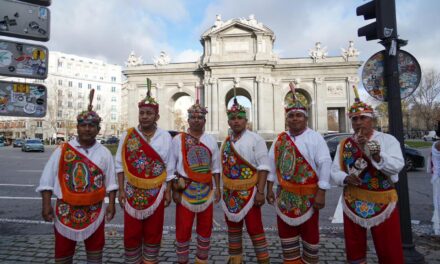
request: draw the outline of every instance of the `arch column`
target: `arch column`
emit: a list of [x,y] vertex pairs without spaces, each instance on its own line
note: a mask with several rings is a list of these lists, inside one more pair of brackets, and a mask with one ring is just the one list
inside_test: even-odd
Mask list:
[[316,111],[315,112],[314,128],[312,128],[318,132],[323,133],[328,131],[328,127],[327,106],[326,102],[327,100],[327,90],[324,83],[324,78],[322,77],[318,77],[314,78],[314,94],[313,99]]
[[255,100],[258,102],[256,112],[257,114],[255,119],[258,120],[258,125],[255,130],[265,139],[272,139],[274,135],[274,107],[273,100],[274,102],[273,93],[273,86],[268,78],[257,78],[256,82],[257,86],[257,96]]

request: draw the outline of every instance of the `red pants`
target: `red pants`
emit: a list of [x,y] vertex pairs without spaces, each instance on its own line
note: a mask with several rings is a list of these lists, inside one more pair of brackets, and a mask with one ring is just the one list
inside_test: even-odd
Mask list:
[[[105,242],[105,237],[104,233],[105,221],[102,221],[101,225],[98,228],[91,236],[84,241],[87,257],[87,263],[102,263],[102,252]],[[74,255],[77,242],[69,239],[61,235],[54,226],[55,238],[55,261],[58,263],[71,263]]]
[[210,239],[212,231],[213,213],[213,205],[211,204],[208,208],[201,212],[195,213],[189,210],[179,203],[176,207],[176,237],[177,247],[176,251],[178,259],[178,263],[187,263],[189,260],[189,244],[191,237],[193,223],[196,216],[197,218],[196,226],[197,240],[197,246],[196,259],[203,261],[207,260],[210,247]]
[[[380,224],[371,228],[371,232],[379,262],[379,263],[394,264],[399,264],[404,263],[400,229],[400,221],[397,206],[390,216],[390,217]],[[359,263],[366,260],[367,238],[366,229],[355,223],[344,214],[344,229],[345,243],[347,255],[347,259],[349,263]]]
[[[277,215],[277,225],[283,251],[284,263],[302,263],[301,258],[307,263],[318,263],[319,231],[319,211],[316,210],[310,219],[298,226],[291,226],[286,223]],[[300,252],[300,242],[299,237],[301,237],[303,251],[302,258]]]
[[248,233],[252,241],[256,255],[258,263],[269,263],[269,254],[267,248],[267,244],[263,227],[261,213],[261,208],[254,205],[249,211],[246,215],[243,220],[239,222],[235,222],[229,221],[225,214],[225,220],[227,224],[228,228],[228,234],[229,254],[232,262],[234,263],[233,259],[241,259],[242,253],[243,252],[242,245],[242,233],[243,223],[245,222]]
[[[163,199],[159,206],[152,215],[145,219],[141,220],[135,218],[131,216],[124,210],[124,242],[126,263],[139,263],[142,254],[144,262],[157,262],[162,236],[164,221],[164,201]],[[144,248],[141,250],[143,243]]]

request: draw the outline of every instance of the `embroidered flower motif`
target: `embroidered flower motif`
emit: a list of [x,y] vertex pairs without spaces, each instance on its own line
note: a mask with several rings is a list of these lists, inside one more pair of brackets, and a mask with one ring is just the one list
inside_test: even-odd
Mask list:
[[232,179],[236,179],[239,178],[240,174],[240,170],[238,166],[234,166],[231,168],[231,172],[230,174]]
[[370,185],[372,189],[378,189],[379,187],[379,182],[377,178],[372,178],[370,181]]
[[85,211],[80,209],[73,211],[73,217],[72,217],[73,219],[72,220],[76,223],[81,223],[85,222],[85,221],[87,217],[87,215]]
[[388,180],[383,180],[382,183],[383,188],[386,189],[390,188],[391,186]]
[[102,187],[103,180],[103,176],[104,175],[101,174],[97,175],[94,179],[94,184],[98,189]]
[[127,140],[127,145],[128,151],[132,152],[136,150],[140,147],[140,142],[138,138],[136,137],[132,137]]
[[243,179],[248,179],[252,177],[252,172],[250,168],[246,167],[245,167],[241,169],[241,174]]
[[76,154],[71,150],[67,150],[64,155],[64,161],[66,162],[70,162],[74,160],[75,160],[76,156]]
[[229,166],[234,166],[236,164],[236,160],[234,156],[229,156],[227,161]]
[[153,175],[156,176],[160,176],[164,170],[164,167],[162,163],[158,162],[154,162],[153,167]]
[[70,206],[68,204],[64,203],[63,203],[58,206],[58,208],[59,214],[63,217],[67,216],[68,215],[70,210]]
[[363,218],[368,218],[374,215],[375,214],[374,207],[375,204],[370,202],[366,202],[357,200],[358,201],[355,201],[355,212]]

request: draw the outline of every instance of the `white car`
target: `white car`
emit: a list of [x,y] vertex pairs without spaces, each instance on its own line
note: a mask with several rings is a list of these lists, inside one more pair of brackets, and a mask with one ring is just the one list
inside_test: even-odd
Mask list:
[[99,143],[104,144],[105,144],[105,139],[103,138],[97,137],[96,139]]
[[439,136],[438,138],[435,131],[429,131],[428,134],[425,135],[421,138],[425,141],[434,141],[439,140]]

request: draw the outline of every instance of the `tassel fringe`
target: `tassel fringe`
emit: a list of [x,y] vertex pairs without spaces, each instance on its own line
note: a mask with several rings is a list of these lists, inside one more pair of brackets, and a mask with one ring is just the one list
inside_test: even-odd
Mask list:
[[342,199],[343,210],[346,215],[355,223],[365,228],[369,229],[382,223],[387,219],[388,219],[394,210],[395,208],[397,203],[393,202],[389,203],[385,210],[378,215],[374,217],[367,219],[362,218],[358,216],[350,210],[348,206],[345,202],[345,199]]
[[229,211],[226,204],[223,199],[221,201],[221,205],[225,214],[229,221],[234,222],[240,222],[247,214],[254,204],[254,200],[256,193],[256,188],[255,186],[252,195],[250,199],[243,209],[238,213],[233,213],[229,212]]
[[129,215],[139,220],[142,220],[147,218],[153,214],[154,212],[159,206],[162,201],[165,189],[166,189],[166,185],[162,184],[161,188],[155,201],[151,206],[143,210],[138,210],[130,206],[128,202],[125,203],[125,209]]

